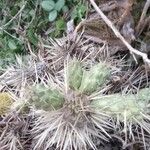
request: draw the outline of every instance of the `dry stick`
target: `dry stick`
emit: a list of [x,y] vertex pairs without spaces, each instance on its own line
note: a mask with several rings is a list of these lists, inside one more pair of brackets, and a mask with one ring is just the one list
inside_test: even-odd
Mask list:
[[139,30],[142,24],[142,21],[143,23],[146,16],[146,14],[150,6],[150,0],[147,0],[143,9],[140,19],[136,28],[136,31],[140,32],[139,31]]
[[24,3],[24,4],[15,16],[13,16],[11,20],[10,20],[5,24],[0,27],[0,30],[4,31],[4,32],[13,38],[19,41],[22,41],[20,39],[12,35],[4,29],[4,28],[10,24],[14,19],[16,19],[17,16],[22,12],[25,7],[27,2]]
[[137,55],[142,57],[144,62],[148,63],[150,66],[150,60],[148,58],[146,53],[143,53],[132,47],[125,39],[120,33],[114,25],[107,17],[100,9],[97,5],[94,0],[90,0],[90,1],[94,8],[104,21],[113,31],[116,36],[123,42],[128,49],[129,49],[130,53],[133,53]]
[[2,29],[11,23],[23,10],[25,8],[27,1],[26,1],[19,11],[18,11],[16,15],[12,17],[12,19],[5,24],[0,27],[0,29]]

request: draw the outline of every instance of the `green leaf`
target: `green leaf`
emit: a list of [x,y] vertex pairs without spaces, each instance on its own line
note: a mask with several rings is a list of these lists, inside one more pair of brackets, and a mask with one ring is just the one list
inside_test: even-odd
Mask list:
[[68,6],[64,5],[62,9],[63,13],[65,13],[69,11],[69,10]]
[[50,22],[54,21],[57,17],[57,12],[58,11],[54,10],[50,12],[49,15],[49,20]]
[[9,48],[13,50],[17,49],[16,43],[12,40],[9,40],[8,43]]
[[74,19],[78,17],[78,12],[77,8],[74,8],[71,14],[71,18]]
[[65,1],[63,0],[58,0],[56,4],[55,5],[55,10],[60,11],[63,7],[65,5]]
[[83,5],[84,4],[80,4],[76,6],[73,10],[71,14],[71,18],[74,19],[76,19],[78,23],[79,22],[82,20],[82,17],[83,19],[87,10],[87,6]]
[[61,30],[65,30],[66,26],[66,24],[64,20],[62,19],[60,19],[56,21],[56,29],[60,31]]
[[42,8],[46,11],[50,11],[54,9],[55,5],[55,2],[52,0],[49,1],[47,0],[43,1],[41,4]]
[[33,28],[29,28],[29,30],[27,30],[27,37],[29,41],[30,42],[34,45],[37,45],[38,43],[38,39],[36,33],[35,35],[35,30]]
[[86,12],[87,8],[85,5],[80,5],[78,9],[78,14],[80,19],[82,19]]

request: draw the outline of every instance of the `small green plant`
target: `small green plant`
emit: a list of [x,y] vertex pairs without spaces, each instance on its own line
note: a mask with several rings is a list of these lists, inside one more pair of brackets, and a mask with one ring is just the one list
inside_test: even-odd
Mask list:
[[78,23],[84,18],[88,8],[86,5],[81,2],[78,2],[74,9],[73,10],[71,14],[72,19],[74,19],[76,23]]
[[66,27],[66,23],[64,19],[62,18],[58,19],[57,19],[55,23],[55,31],[54,36],[57,37],[62,36],[62,33],[65,31]]
[[42,1],[41,5],[43,9],[49,13],[49,16],[48,17],[50,22],[52,22],[57,18],[58,14],[58,13],[62,12],[60,11],[64,9],[62,8],[65,8],[65,0],[59,0],[55,2],[56,1],[50,0],[46,0]]

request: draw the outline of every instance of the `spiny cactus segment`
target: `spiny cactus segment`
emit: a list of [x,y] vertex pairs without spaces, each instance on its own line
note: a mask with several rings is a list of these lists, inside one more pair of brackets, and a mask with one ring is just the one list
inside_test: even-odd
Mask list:
[[75,60],[71,62],[68,67],[68,79],[70,87],[75,90],[78,90],[81,84],[83,74],[83,70],[80,62],[76,60]]
[[73,86],[73,89],[77,90],[82,93],[87,94],[89,94],[88,95],[97,90],[97,88],[104,84],[104,83],[109,75],[110,75],[110,69],[107,64],[103,63],[99,63],[95,65],[88,71],[82,68],[81,63],[78,61],[73,61],[70,66],[68,70],[69,76],[68,81],[69,79],[69,84],[72,89]]
[[97,90],[97,88],[104,84],[104,83],[109,75],[110,75],[110,69],[107,64],[103,63],[98,63],[98,64],[94,66],[89,70],[91,71],[85,71],[85,69],[83,75],[81,85],[79,89],[82,93],[85,93],[90,94],[95,91]]
[[64,102],[64,99],[62,95],[56,90],[52,90],[49,88],[47,88],[43,85],[39,84],[37,85],[32,88],[33,92],[31,95],[30,101],[34,104],[37,109],[42,109],[46,111],[49,110],[53,110],[61,108]]

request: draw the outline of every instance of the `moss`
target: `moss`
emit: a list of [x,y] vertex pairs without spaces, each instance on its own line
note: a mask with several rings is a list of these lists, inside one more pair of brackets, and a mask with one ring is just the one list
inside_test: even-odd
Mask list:
[[5,93],[0,93],[0,115],[5,115],[3,114],[7,113],[7,110],[8,112],[13,102],[12,99],[8,93],[4,92]]

